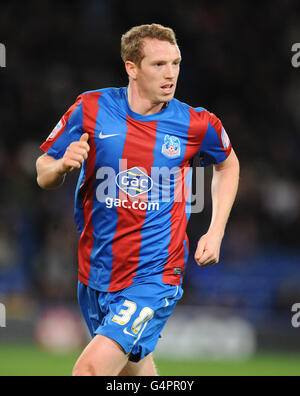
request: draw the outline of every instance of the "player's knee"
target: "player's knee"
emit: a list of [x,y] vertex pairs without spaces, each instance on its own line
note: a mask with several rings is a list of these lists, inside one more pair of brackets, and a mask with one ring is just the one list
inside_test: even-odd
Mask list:
[[97,375],[95,366],[94,366],[92,362],[84,362],[79,360],[75,365],[73,369],[72,374],[73,377],[90,376],[95,376]]

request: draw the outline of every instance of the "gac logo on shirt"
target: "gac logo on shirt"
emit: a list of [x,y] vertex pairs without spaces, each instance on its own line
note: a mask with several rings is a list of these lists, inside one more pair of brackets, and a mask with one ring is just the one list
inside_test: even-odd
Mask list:
[[152,179],[141,170],[137,166],[128,170],[119,173],[116,177],[116,182],[119,188],[131,197],[135,197],[142,194],[146,193],[152,189],[153,183]]

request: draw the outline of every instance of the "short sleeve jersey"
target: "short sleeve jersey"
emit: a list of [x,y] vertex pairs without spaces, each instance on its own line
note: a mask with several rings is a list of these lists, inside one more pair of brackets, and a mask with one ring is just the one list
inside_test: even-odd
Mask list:
[[190,204],[192,176],[191,158],[200,155],[202,167],[214,164],[219,164],[228,158],[232,148],[229,138],[220,120],[213,114],[202,108],[194,108],[175,99],[171,100],[166,108],[158,113],[146,116],[133,112],[129,106],[126,87],[123,88],[109,88],[84,93],[78,97],[74,105],[67,111],[41,148],[46,153],[56,159],[62,158],[68,146],[75,141],[79,141],[83,133],[89,133],[90,152],[81,169],[75,194],[75,216],[79,237],[78,251],[79,271],[78,275],[81,282],[97,290],[113,292],[121,290],[134,284],[141,284],[153,280],[173,285],[181,285],[188,258],[189,246],[186,230],[191,210],[186,210]]

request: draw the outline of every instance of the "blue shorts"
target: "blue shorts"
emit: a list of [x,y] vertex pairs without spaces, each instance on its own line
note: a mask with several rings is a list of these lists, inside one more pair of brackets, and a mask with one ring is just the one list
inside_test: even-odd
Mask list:
[[174,309],[178,300],[182,297],[183,291],[181,286],[174,286],[166,284],[153,283],[143,284],[132,286],[120,291],[111,293],[107,292],[101,292],[94,290],[78,281],[78,296],[80,307],[92,337],[96,335],[102,335],[114,340],[121,346],[126,354],[130,354],[128,359],[134,362],[138,362],[154,350],[160,337],[161,332]]

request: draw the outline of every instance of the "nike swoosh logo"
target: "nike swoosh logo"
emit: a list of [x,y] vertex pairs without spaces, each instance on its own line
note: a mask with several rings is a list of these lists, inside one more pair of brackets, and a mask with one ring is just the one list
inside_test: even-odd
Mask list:
[[113,134],[107,135],[103,135],[103,134],[102,130],[100,134],[99,133],[99,138],[102,139],[108,138],[120,135],[121,134]]
[[127,331],[127,329],[126,327],[123,331],[124,333],[133,337],[136,337],[136,335],[134,335]]

